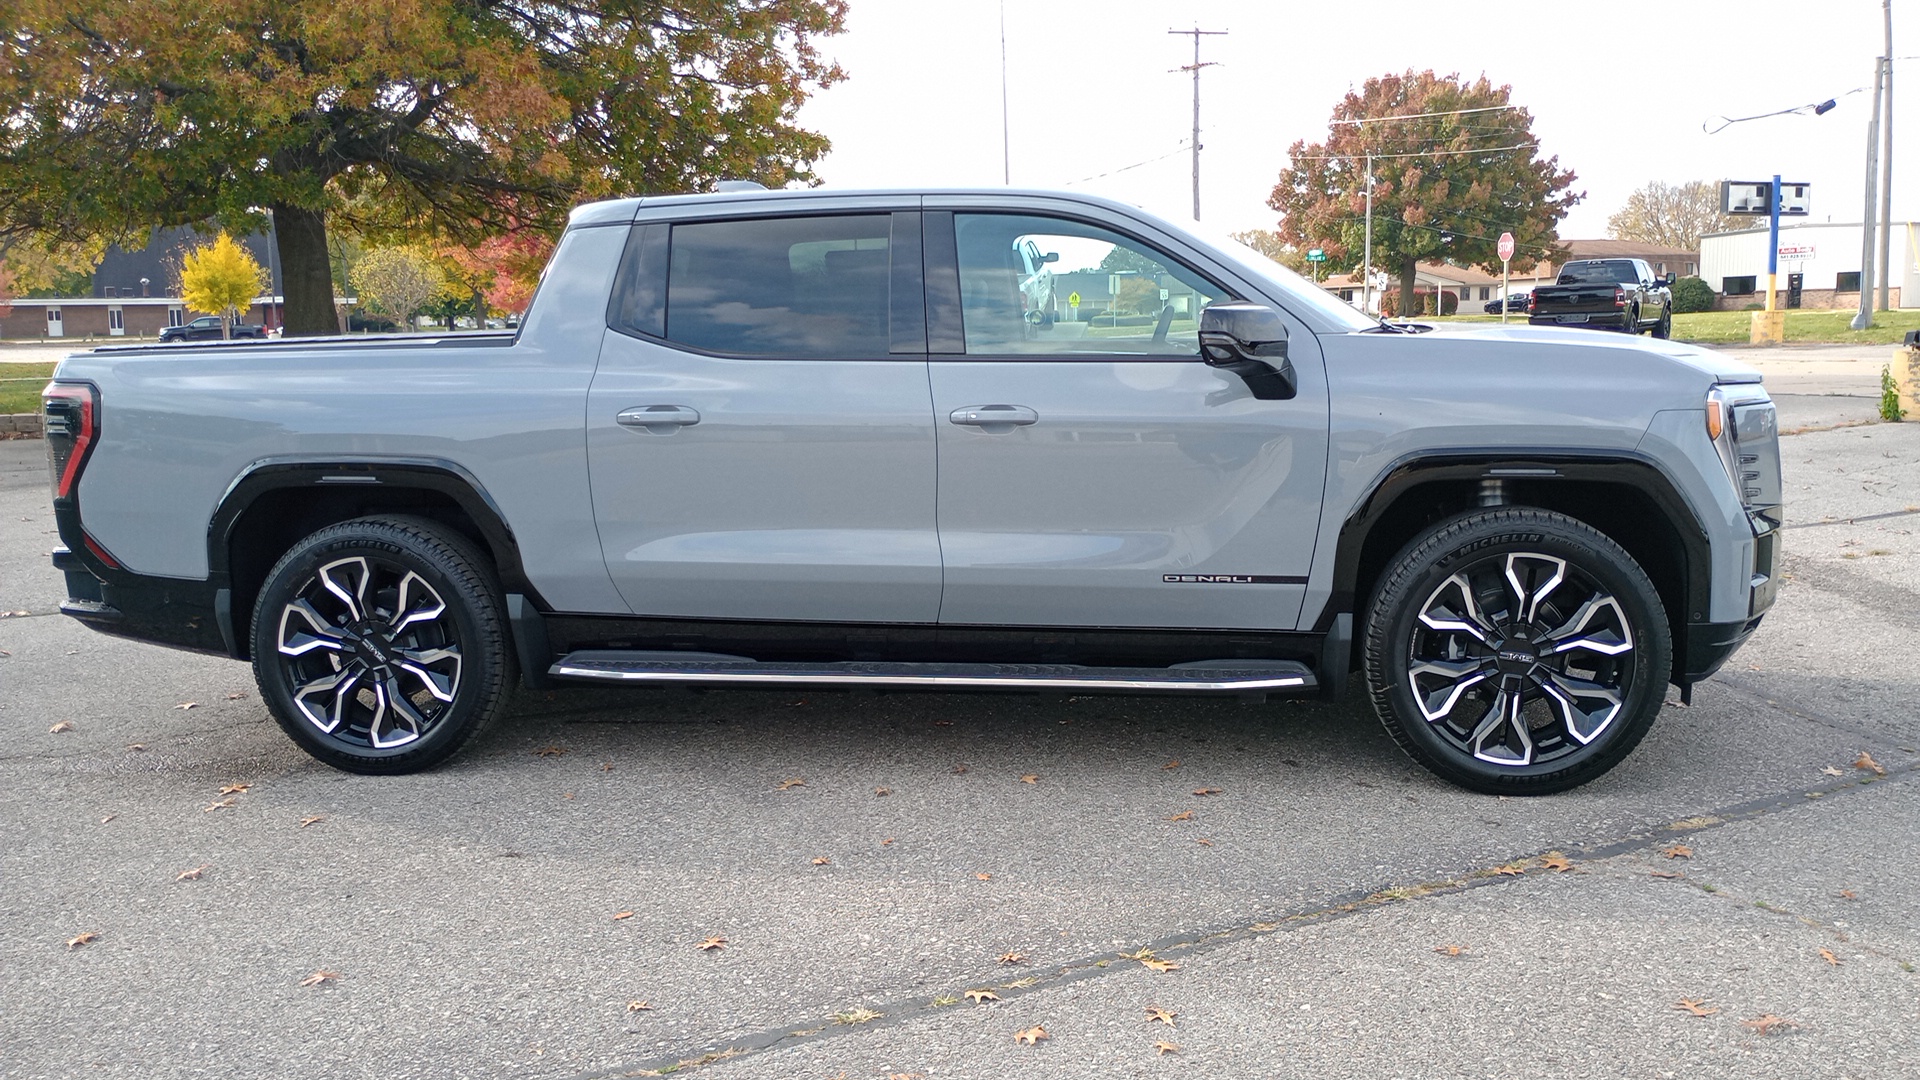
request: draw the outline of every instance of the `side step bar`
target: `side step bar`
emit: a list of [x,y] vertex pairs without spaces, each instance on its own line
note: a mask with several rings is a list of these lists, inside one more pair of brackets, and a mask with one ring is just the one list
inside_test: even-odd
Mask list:
[[1113,668],[1061,665],[871,662],[808,663],[762,662],[739,656],[677,652],[586,650],[573,652],[552,665],[548,673],[557,678],[655,685],[816,686],[1007,690],[1059,690],[1080,692],[1257,694],[1306,695],[1318,690],[1315,675],[1306,664],[1279,660],[1209,661],[1163,668]]

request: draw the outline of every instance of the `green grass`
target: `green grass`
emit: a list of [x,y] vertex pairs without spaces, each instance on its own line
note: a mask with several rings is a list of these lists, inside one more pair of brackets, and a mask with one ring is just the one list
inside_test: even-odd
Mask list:
[[0,414],[38,412],[41,408],[40,394],[55,368],[55,363],[0,364]]
[[[1786,337],[1789,342],[1842,344],[1899,344],[1907,331],[1920,329],[1920,310],[1875,312],[1871,329],[1855,332],[1848,327],[1856,312],[1852,310],[1792,310],[1786,312]],[[1674,315],[1674,339],[1704,344],[1747,344],[1750,340],[1752,313],[1747,311],[1717,311]],[[1417,321],[1447,324],[1498,323],[1498,315],[1468,314],[1434,319],[1430,316],[1420,317]],[[1524,314],[1509,315],[1509,325],[1527,325]]]

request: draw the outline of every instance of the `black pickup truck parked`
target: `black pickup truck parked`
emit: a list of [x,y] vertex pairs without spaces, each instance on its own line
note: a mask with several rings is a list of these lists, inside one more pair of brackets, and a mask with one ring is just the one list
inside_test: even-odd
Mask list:
[[[210,340],[214,341],[223,340],[221,321],[219,316],[204,316],[178,326],[170,326],[162,329],[159,336],[160,343]],[[263,326],[236,322],[230,325],[230,339],[266,339],[267,333]]]
[[1529,319],[1531,325],[1580,326],[1620,330],[1634,335],[1650,328],[1655,338],[1670,338],[1672,320],[1670,288],[1674,275],[1658,276],[1644,260],[1619,258],[1572,261],[1565,264],[1553,285],[1535,288]]

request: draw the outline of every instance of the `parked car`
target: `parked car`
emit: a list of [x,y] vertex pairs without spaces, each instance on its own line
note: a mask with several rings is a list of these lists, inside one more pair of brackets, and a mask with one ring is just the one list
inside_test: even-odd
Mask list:
[[1654,337],[1665,339],[1671,335],[1673,274],[1657,275],[1643,259],[1615,258],[1571,261],[1563,266],[1553,285],[1534,288],[1529,320],[1532,325],[1576,326],[1617,330],[1636,335],[1650,329]]
[[[1507,313],[1519,312],[1524,313],[1529,310],[1532,302],[1532,290],[1525,290],[1509,294],[1505,299],[1504,308]],[[1485,314],[1501,314],[1503,302],[1499,297],[1486,302],[1483,306]]]
[[[158,340],[162,343],[213,340],[224,340],[220,316],[203,316],[177,326],[164,327],[160,332]],[[235,339],[264,339],[269,335],[264,327],[235,321],[230,325],[230,338]]]
[[[1757,372],[1732,357],[1690,346],[1512,328],[1400,329],[1365,316],[1289,270],[1126,205],[1077,192],[765,191],[604,201],[575,210],[519,332],[101,348],[67,357],[45,393],[45,423],[68,614],[98,631],[251,660],[264,704],[295,743],[320,760],[355,773],[405,773],[443,762],[507,707],[509,685],[766,686],[1340,698],[1357,669],[1381,722],[1410,757],[1445,779],[1485,793],[1538,794],[1581,785],[1623,761],[1660,714],[1670,682],[1685,700],[1759,625],[1776,595],[1782,492],[1775,411]],[[1180,308],[1099,334],[1029,334],[1016,237],[1073,237],[1078,260],[1151,263]]]

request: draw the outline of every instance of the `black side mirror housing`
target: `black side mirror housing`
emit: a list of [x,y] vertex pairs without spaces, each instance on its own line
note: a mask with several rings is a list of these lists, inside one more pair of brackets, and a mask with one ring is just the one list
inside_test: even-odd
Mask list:
[[1212,304],[1201,312],[1198,337],[1203,361],[1209,365],[1238,375],[1258,400],[1285,400],[1294,398],[1298,391],[1296,374],[1288,356],[1288,330],[1278,313],[1268,307],[1243,300]]
[[1059,252],[1047,252],[1042,257],[1042,261],[1049,264],[1058,262],[1060,258]]

